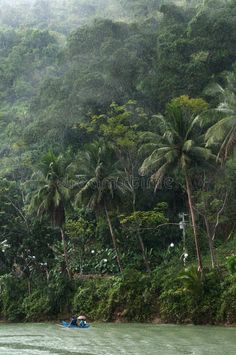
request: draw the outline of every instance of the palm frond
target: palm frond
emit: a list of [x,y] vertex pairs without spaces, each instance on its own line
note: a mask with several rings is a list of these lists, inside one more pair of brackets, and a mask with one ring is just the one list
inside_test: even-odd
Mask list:
[[214,155],[210,149],[204,147],[194,146],[196,147],[192,147],[191,151],[191,155],[195,157],[196,161],[199,160],[211,160],[216,161],[216,155]]
[[211,83],[204,91],[204,93],[210,96],[215,96],[217,94],[223,95],[225,90],[220,84],[216,83]]
[[183,151],[187,152],[190,151],[194,144],[194,141],[192,140],[186,140],[183,145]]
[[140,175],[143,176],[144,176],[152,172],[155,168],[159,168],[161,166],[165,159],[164,154],[160,154],[160,153],[157,148],[156,150],[152,151],[154,152],[147,158],[146,158],[142,164],[142,165],[139,170]]
[[158,144],[154,143],[148,143],[144,144],[139,148],[138,153],[139,156],[148,156],[146,155],[151,154],[152,151],[158,147]]
[[163,179],[165,176],[167,171],[170,164],[167,162],[166,162],[151,176],[151,182],[152,180],[155,184],[155,191],[161,186]]
[[59,189],[56,189],[53,196],[53,200],[55,207],[58,207],[60,205],[61,201],[61,196],[58,190]]

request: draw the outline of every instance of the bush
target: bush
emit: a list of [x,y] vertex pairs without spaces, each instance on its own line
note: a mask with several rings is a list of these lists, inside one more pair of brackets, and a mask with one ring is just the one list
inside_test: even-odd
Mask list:
[[163,285],[162,292],[160,297],[161,309],[161,316],[164,321],[182,323],[190,322],[196,324],[201,324],[216,323],[218,319],[218,309],[220,304],[222,289],[222,275],[218,272],[206,273],[201,279],[201,276],[194,267],[192,267],[187,269],[176,277],[169,275],[166,281]]
[[226,266],[228,270],[231,274],[234,274],[236,271],[236,255],[233,255],[226,257]]
[[164,274],[161,281],[161,290],[159,299],[160,301],[160,314],[162,321],[166,322],[181,323],[186,322],[190,322],[189,315],[190,317],[190,310],[192,306],[192,302],[191,295],[181,288],[179,277],[179,275],[174,274],[171,272]]
[[141,322],[148,321],[157,316],[161,316],[162,321],[176,323],[212,324],[220,322],[226,322],[231,324],[236,322],[236,274],[228,274],[224,269],[207,272],[202,276],[197,272],[196,267],[191,267],[176,274],[174,266],[168,268],[160,268],[149,274],[140,272],[136,270],[126,270],[122,275],[110,277],[99,277],[74,281],[70,281],[66,278],[55,273],[50,275],[50,283],[36,278],[29,289],[29,279],[13,277],[11,274],[0,277],[1,292],[0,297],[0,310],[3,318],[12,321],[18,321],[22,320],[35,321],[49,319],[56,317],[61,313],[68,314],[67,312],[84,313],[92,320],[112,321],[118,319],[126,321],[134,321]]
[[72,302],[74,310],[77,312],[85,312],[90,319],[97,320],[111,321],[119,315],[123,320],[132,321],[144,321],[151,318],[157,307],[157,297],[153,294],[154,290],[151,286],[151,277],[134,270],[130,270],[125,272],[123,276],[95,279],[83,281],[76,291]]
[[220,322],[221,321],[231,324],[236,322],[236,301],[235,303],[236,297],[236,275],[227,278],[224,283],[223,286],[224,290],[221,297],[221,304],[219,308],[218,318]]
[[71,310],[71,297],[73,290],[73,286],[69,280],[60,276],[52,275],[49,284],[44,280],[34,279],[29,288],[29,280],[23,277],[19,278],[9,275],[5,275],[0,278],[0,282],[1,292],[0,296],[1,314],[4,319],[11,321],[18,321],[25,320],[34,321],[48,319],[62,312],[67,312]]
[[74,290],[74,282],[70,280],[62,274],[61,274],[55,270],[50,274],[50,276],[49,283],[45,285],[46,284],[42,284],[41,287],[46,287],[47,289],[47,294],[50,300],[51,304],[51,314],[53,315],[57,315],[60,313],[64,313],[71,312],[71,301],[73,296]]
[[32,293],[32,294],[25,298],[22,304],[22,309],[25,315],[25,319],[27,320],[34,321],[38,321],[43,320],[49,316],[51,309],[51,303],[49,298],[48,295],[44,294],[41,291],[37,290]]
[[26,280],[22,279],[16,278],[9,274],[0,277],[1,297],[1,313],[4,318],[10,321],[19,321],[24,319],[24,313],[22,308],[22,304],[24,299],[27,294],[28,289]]
[[155,294],[155,290],[152,286],[151,279],[151,275],[144,274],[135,270],[129,270],[124,273],[122,278],[118,292],[117,296],[117,305],[123,309],[122,314],[123,318],[129,321],[146,321],[150,319],[156,311],[158,303],[157,300],[157,295]]
[[111,321],[116,308],[117,303],[119,303],[118,299],[119,291],[119,286],[121,281],[121,277],[110,277],[108,278],[102,278],[83,281],[79,286],[76,291],[72,302],[73,308],[77,313],[81,312],[86,314],[90,319],[95,320]]

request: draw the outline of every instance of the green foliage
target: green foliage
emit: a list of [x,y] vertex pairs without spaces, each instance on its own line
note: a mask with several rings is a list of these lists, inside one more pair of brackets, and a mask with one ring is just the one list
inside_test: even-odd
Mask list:
[[124,320],[131,321],[146,321],[152,318],[153,314],[157,309],[157,304],[153,288],[150,292],[151,282],[151,278],[148,276],[134,270],[130,270],[125,272],[122,277],[114,277],[106,279],[100,279],[84,281],[79,287],[76,292],[73,301],[73,309],[80,312],[82,311],[86,313],[88,317],[94,320],[102,319],[103,320],[110,321],[117,317]]
[[125,187],[122,183],[121,178],[121,172],[119,168],[119,161],[116,159],[114,151],[111,146],[96,141],[87,148],[86,152],[82,152],[78,158],[78,169],[79,175],[77,175],[79,180],[78,184],[80,188],[76,198],[76,204],[87,206],[95,211],[102,211],[105,207],[113,204],[117,202],[125,191]]
[[122,276],[86,277],[71,282],[55,273],[51,275],[48,282],[41,280],[30,285],[26,279],[7,275],[1,277],[1,316],[10,321],[22,320],[35,321],[50,319],[69,312],[78,313],[85,313],[90,320],[96,320],[111,321],[115,320],[126,321],[148,321],[158,316],[164,322],[190,323],[201,324],[218,324],[219,322],[234,323],[236,318],[234,303],[235,293],[235,277],[226,275],[224,270],[206,272],[202,279],[193,267],[178,273],[174,265],[160,269],[160,267],[150,274],[146,274],[133,269],[126,269]]
[[99,280],[91,280],[85,281],[78,287],[72,302],[73,308],[76,312],[82,313],[83,312],[88,315],[88,317],[95,320],[98,319],[109,320],[110,313],[107,314],[107,309],[109,309],[108,301],[107,296],[108,293],[111,288],[112,281],[109,279],[104,282],[98,279]]
[[123,307],[122,315],[125,319],[135,321],[146,321],[150,319],[157,309],[157,302],[154,291],[153,289],[149,290],[151,287],[151,279],[149,276],[143,275],[136,271],[132,270],[129,270],[124,274],[121,286],[119,291],[120,295],[119,303],[124,304]]
[[178,276],[171,275],[165,276],[163,283],[163,291],[160,296],[160,307],[162,319],[172,322],[178,322],[182,323],[191,322],[197,324],[218,323],[218,314],[221,303],[221,298],[223,290],[222,284],[223,280],[223,276],[217,272],[206,273],[206,274],[202,280],[201,277],[194,267],[193,267],[184,271]]
[[159,116],[160,123],[159,127],[161,138],[159,143],[156,143],[153,148],[150,155],[144,161],[140,169],[141,174],[145,175],[146,174],[151,173],[152,175],[151,179],[155,182],[157,188],[161,184],[165,175],[170,172],[177,169],[185,175],[189,174],[189,170],[194,166],[201,165],[208,161],[214,161],[215,157],[210,150],[205,147],[203,139],[204,135],[204,128],[200,129],[200,125],[195,115],[207,107],[207,103],[200,99],[191,99],[187,97],[181,97],[173,100],[167,105],[167,111],[165,116]]
[[84,271],[88,272],[90,268],[89,267],[91,256],[91,246],[94,241],[95,237],[95,227],[94,223],[81,213],[77,220],[73,220],[67,219],[65,226],[65,232],[69,240],[69,257],[71,269],[77,272],[83,273]]
[[186,96],[181,96],[177,98],[172,99],[170,103],[170,107],[171,106],[178,108],[182,110],[187,114],[189,113],[195,115],[201,114],[202,112],[206,111],[209,107],[208,103],[202,99],[200,98],[189,98],[189,97],[185,95]]
[[236,135],[235,117],[236,113],[236,97],[235,88],[236,76],[235,71],[227,74],[227,85],[225,89],[219,85],[215,85],[215,91],[219,94],[221,98],[221,102],[215,110],[215,114],[220,113],[220,119],[210,127],[206,135],[207,144],[209,145],[220,144],[220,148],[218,156],[222,161],[227,160],[234,150],[235,147]]
[[39,290],[37,290],[24,299],[23,303],[22,304],[22,312],[23,310],[25,316],[25,320],[30,321],[36,321],[45,320],[49,313],[50,315],[51,306],[50,301],[48,296],[44,294]]
[[130,215],[121,217],[121,224],[124,225],[134,225],[134,228],[138,226],[138,227],[145,228],[152,227],[154,228],[161,224],[167,223],[167,220],[164,215],[162,211],[159,210],[159,208],[157,208],[151,211],[136,211],[134,212]]
[[55,156],[54,152],[49,151],[42,159],[39,163],[39,170],[32,177],[32,183],[35,184],[36,179],[36,188],[37,190],[33,192],[31,202],[31,207],[32,209],[36,208],[38,216],[41,216],[45,214],[48,214],[51,220],[53,226],[62,227],[65,221],[65,205],[69,198],[69,190],[65,182],[66,163],[68,163],[63,156]]
[[41,278],[35,277],[35,283],[31,280],[21,276],[5,275],[1,277],[1,295],[0,299],[1,309],[1,316],[5,319],[11,321],[19,321],[23,320],[30,321],[38,321],[48,319],[50,319],[63,312],[68,312],[70,309],[70,299],[72,294],[73,286],[69,281],[61,276],[55,275],[51,275],[51,276],[47,283],[46,280]]
[[[0,18],[0,279],[1,288],[0,299],[1,317],[10,320],[38,320],[55,317],[60,313],[83,311],[92,319],[138,321],[145,321],[160,315],[163,321],[200,323],[235,322],[235,224],[235,141],[236,76],[235,72],[236,50],[235,0],[221,1],[177,1],[172,4],[166,0],[36,0],[2,0]],[[220,253],[218,261],[222,269],[206,270],[200,275],[195,266],[194,243],[198,254],[198,266],[201,271],[201,249],[205,262],[209,259],[208,243]],[[192,219],[186,217],[186,234],[181,241],[178,214],[186,210],[188,202]],[[182,270],[182,258],[188,246],[188,269]],[[225,165],[217,166],[217,155]]]
[[[126,215],[122,215],[119,217],[122,230],[126,237],[129,238],[129,245],[134,245],[132,249],[130,247],[130,256],[126,262],[127,266],[140,267],[139,264],[143,262],[142,258],[146,258],[151,268],[155,267],[156,263],[160,263],[160,260],[166,259],[164,255],[169,246],[170,242],[173,242],[174,238],[173,236],[167,236],[166,231],[168,227],[168,219],[166,218],[165,203],[160,203],[154,210],[146,211],[136,211]],[[136,244],[140,245],[139,249],[143,252],[143,257],[139,259],[140,251],[136,251],[136,256],[133,251]],[[143,243],[144,251],[142,251],[142,246],[139,242]]]
[[219,311],[219,315],[218,317],[220,321],[223,321],[227,323],[234,323],[236,318],[236,308],[235,304],[236,290],[236,280],[235,275],[225,280],[224,285],[223,283],[224,290],[221,296],[221,305]]
[[1,313],[4,318],[10,321],[18,321],[24,319],[24,313],[22,309],[22,304],[25,297],[27,293],[27,283],[19,279],[13,277],[12,275],[7,274],[3,276],[2,275],[0,280],[1,290]]
[[179,280],[181,284],[181,292],[185,293],[189,293],[193,295],[197,299],[201,298],[203,290],[203,285],[201,277],[201,274],[195,269],[197,268],[191,267],[193,268],[185,269],[184,272],[179,276]]
[[226,258],[226,266],[229,272],[233,275],[236,271],[236,255],[232,255],[227,257]]

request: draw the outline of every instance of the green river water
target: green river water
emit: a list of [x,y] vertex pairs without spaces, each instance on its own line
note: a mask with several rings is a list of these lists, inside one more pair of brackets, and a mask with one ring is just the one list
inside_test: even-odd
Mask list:
[[92,355],[119,355],[117,354],[152,355],[156,354],[165,355],[176,355],[180,354],[197,355],[236,355],[236,328],[188,326],[162,325],[124,324],[93,324],[91,328],[87,329],[67,329],[54,324],[0,324],[0,354],[28,355],[33,354],[69,354]]

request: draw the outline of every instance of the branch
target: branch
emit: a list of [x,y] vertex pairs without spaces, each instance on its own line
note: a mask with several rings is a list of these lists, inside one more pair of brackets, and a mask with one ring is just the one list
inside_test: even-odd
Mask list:
[[236,224],[234,223],[233,227],[227,238],[227,241],[229,241],[235,229]]
[[220,216],[223,212],[227,201],[228,196],[228,192],[226,192],[225,197],[223,204],[221,208],[218,212],[217,215],[216,224],[215,224],[213,233],[212,240],[215,240],[216,232],[218,226],[220,222],[219,223]]
[[29,229],[26,217],[24,215],[21,211],[12,201],[9,197],[5,196],[6,198],[11,204],[14,208],[19,214],[25,223],[28,230],[29,230]]
[[[178,225],[179,227],[179,223],[164,223],[154,228],[141,228],[139,224],[138,228],[141,230],[152,230],[159,229],[161,227],[168,225]],[[129,227],[131,226],[127,227],[127,229],[132,229],[132,226],[131,228]],[[134,228],[135,230],[137,229],[135,228]]]

